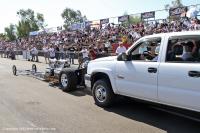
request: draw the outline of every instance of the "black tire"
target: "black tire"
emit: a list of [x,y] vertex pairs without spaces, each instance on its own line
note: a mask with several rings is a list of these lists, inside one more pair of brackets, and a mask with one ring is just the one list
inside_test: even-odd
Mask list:
[[[105,79],[100,79],[102,80],[97,80],[94,84],[94,85],[92,89],[92,94],[95,101],[95,104],[101,107],[108,107],[112,105],[115,99],[115,95],[109,82]],[[100,90],[103,89],[102,91]],[[106,96],[103,96],[104,95]]]
[[32,70],[35,74],[37,71],[37,67],[34,63],[32,66]]
[[16,76],[17,74],[17,69],[15,65],[13,65],[12,68],[13,75]]
[[[62,90],[66,92],[69,92],[75,90],[77,86],[77,77],[75,73],[76,72],[72,72],[62,71],[60,74],[59,78],[59,82]],[[64,78],[61,76],[66,76],[65,80],[66,79],[67,80],[65,85],[64,82],[62,78]]]

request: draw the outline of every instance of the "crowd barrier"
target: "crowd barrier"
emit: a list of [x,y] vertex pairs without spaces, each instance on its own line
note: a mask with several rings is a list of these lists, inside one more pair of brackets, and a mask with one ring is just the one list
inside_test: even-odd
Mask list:
[[[27,54],[30,55],[30,52],[25,51],[21,50],[14,50],[16,51],[12,51],[15,55],[22,55],[23,57],[24,51],[27,56]],[[66,51],[64,52],[55,52],[55,54],[60,54],[58,55],[65,54],[63,55],[67,58],[69,58],[69,54],[72,52]],[[39,50],[37,55],[40,56],[44,56],[45,54],[46,53],[41,50]],[[11,51],[7,51],[0,50],[0,54],[3,55],[1,54],[6,54]],[[74,53],[75,58],[78,58],[78,53]]]
[[[78,59],[79,55],[80,55],[79,52],[75,52],[65,51],[63,52],[56,52],[54,53],[60,57],[61,56],[63,56],[65,58],[69,58],[70,54],[73,54],[73,58],[76,59]],[[22,55],[22,57],[25,53],[27,59],[27,55],[30,56],[31,56],[30,52],[25,51],[21,50],[16,50],[11,52],[15,54],[13,55]],[[38,52],[37,56],[43,56],[44,58],[45,52],[41,50],[38,50]],[[7,54],[12,51],[6,51],[0,50],[0,55],[2,56]],[[109,56],[112,54],[99,54],[98,53],[97,58]]]

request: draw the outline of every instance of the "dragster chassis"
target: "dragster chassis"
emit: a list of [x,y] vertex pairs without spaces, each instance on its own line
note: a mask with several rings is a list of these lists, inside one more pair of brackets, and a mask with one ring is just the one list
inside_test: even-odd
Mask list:
[[59,85],[59,86],[62,90],[67,92],[72,91],[79,87],[85,87],[84,78],[84,76],[86,73],[87,68],[81,68],[76,65],[71,65],[73,66],[68,65],[64,67],[58,68],[50,68],[52,67],[46,68],[45,72],[38,71],[37,66],[34,64],[33,64],[31,69],[23,70],[19,70],[16,65],[13,65],[12,70],[13,75],[16,76],[21,75],[30,77],[35,78],[40,80],[45,81],[50,83],[50,85]]

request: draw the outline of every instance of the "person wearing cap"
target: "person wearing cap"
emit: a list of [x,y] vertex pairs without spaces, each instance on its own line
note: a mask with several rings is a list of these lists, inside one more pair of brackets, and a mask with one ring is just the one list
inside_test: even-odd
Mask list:
[[117,48],[115,53],[117,54],[115,55],[118,55],[122,53],[125,53],[126,51],[126,47],[122,45],[124,44],[121,42],[120,42],[118,47]]

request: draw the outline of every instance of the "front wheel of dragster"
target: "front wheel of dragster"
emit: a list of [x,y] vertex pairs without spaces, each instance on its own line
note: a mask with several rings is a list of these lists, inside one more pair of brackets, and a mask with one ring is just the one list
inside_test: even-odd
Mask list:
[[15,65],[13,65],[12,68],[13,75],[16,76],[17,74],[17,69]]
[[32,66],[32,70],[35,74],[37,71],[37,67],[34,63]]
[[77,86],[77,80],[78,82],[77,77],[75,73],[76,72],[70,72],[62,71],[60,74],[59,81],[61,88],[63,91],[68,92],[75,90]]

